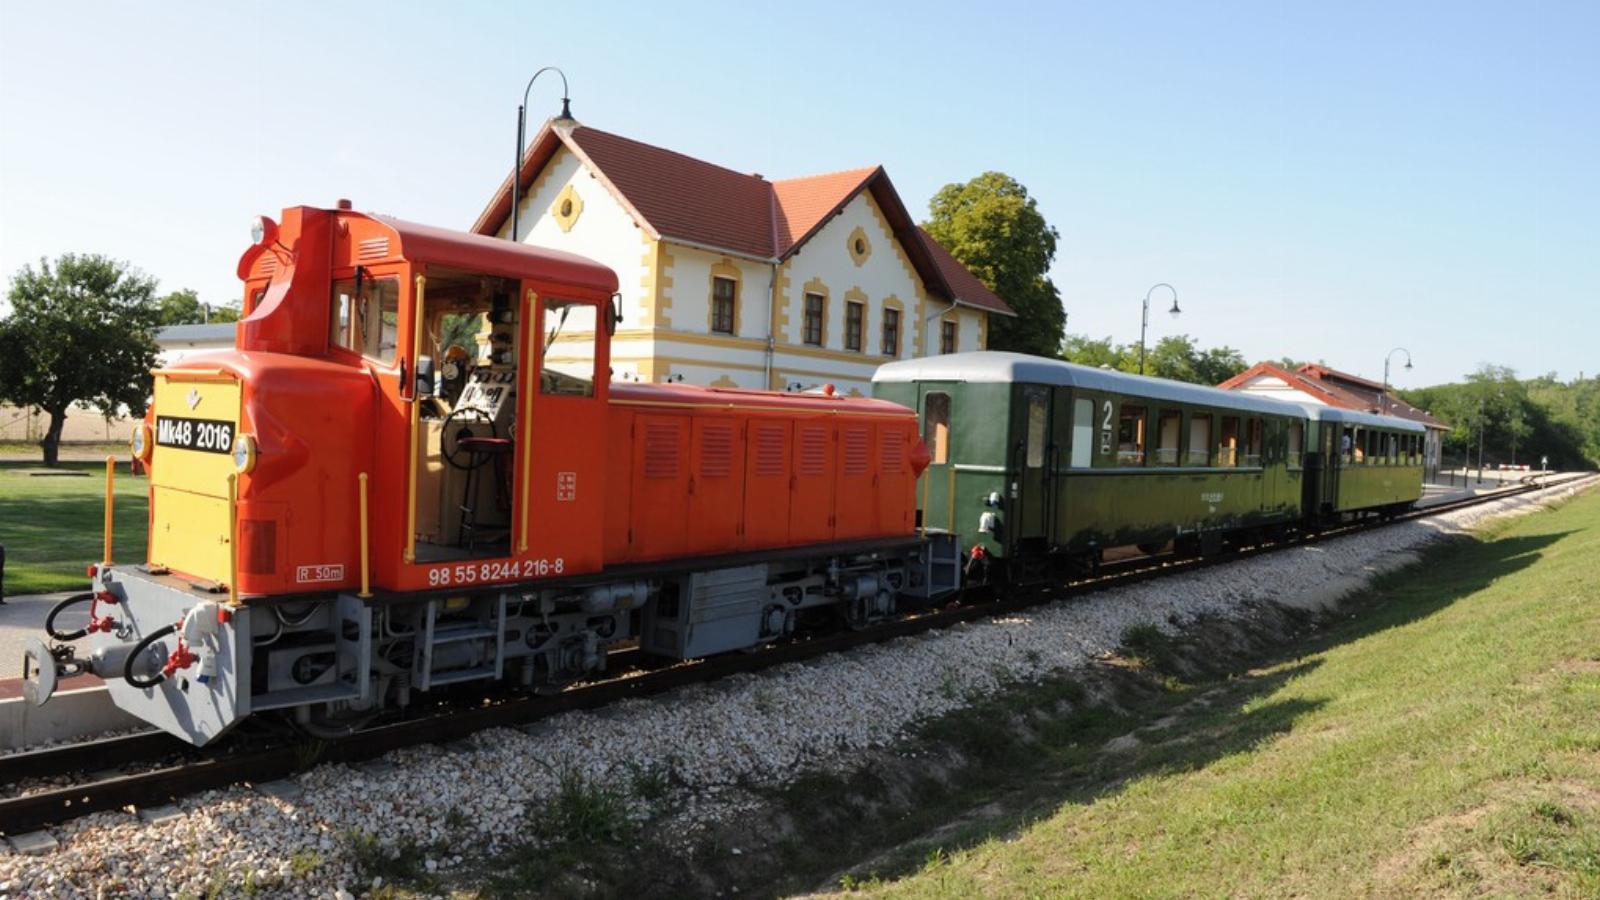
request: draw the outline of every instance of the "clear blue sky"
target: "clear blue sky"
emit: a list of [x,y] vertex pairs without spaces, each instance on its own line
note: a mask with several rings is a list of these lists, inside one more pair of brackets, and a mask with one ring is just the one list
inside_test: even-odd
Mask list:
[[[1023,181],[1062,236],[1054,273],[1074,332],[1136,341],[1140,298],[1155,281],[1177,285],[1185,315],[1152,314],[1152,340],[1178,331],[1240,348],[1251,361],[1290,354],[1378,378],[1389,347],[1408,346],[1417,368],[1394,373],[1400,386],[1450,382],[1486,362],[1569,378],[1600,366],[1600,3],[1290,3],[878,4],[833,2],[709,6],[457,3],[95,4],[6,0],[0,7],[0,278],[42,255],[92,250],[132,261],[170,289],[193,287],[212,303],[237,297],[234,269],[254,214],[349,197],[361,208],[464,229],[511,165],[516,104],[528,74],[545,63],[565,68],[580,121],[740,169],[780,178],[882,162],[916,216],[939,186],[997,168]],[[540,82],[532,100],[533,123],[556,111],[557,84]]]

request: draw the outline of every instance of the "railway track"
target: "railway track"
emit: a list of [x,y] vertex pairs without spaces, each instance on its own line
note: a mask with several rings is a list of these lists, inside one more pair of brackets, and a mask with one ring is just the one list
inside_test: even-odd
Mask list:
[[[360,762],[401,747],[458,740],[486,728],[523,726],[562,712],[598,708],[630,697],[647,697],[686,686],[1022,610],[1045,603],[1232,562],[1244,558],[1448,512],[1593,477],[1582,475],[1540,480],[1470,498],[1430,505],[1386,519],[1369,519],[1318,532],[1233,548],[1215,556],[1179,558],[1168,552],[1105,564],[1097,575],[1062,584],[1014,590],[1000,597],[922,612],[869,629],[831,633],[747,653],[681,663],[654,670],[633,669],[621,675],[547,696],[520,695],[458,709],[433,712],[361,731],[335,743],[277,739],[250,747],[232,745],[199,751],[161,732],[148,732],[0,756],[0,786],[28,779],[59,779],[84,774],[80,782],[0,799],[0,833],[14,836],[108,809],[153,809],[195,792],[246,784],[274,793],[272,782],[323,762]],[[613,669],[641,664],[636,651],[622,651],[610,657]],[[111,765],[143,770],[100,775]]]

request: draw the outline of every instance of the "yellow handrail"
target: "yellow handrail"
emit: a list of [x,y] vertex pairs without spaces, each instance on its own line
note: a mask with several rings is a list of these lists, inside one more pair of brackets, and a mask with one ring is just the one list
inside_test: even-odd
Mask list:
[[368,474],[363,472],[358,475],[359,493],[360,559],[361,590],[358,596],[365,598],[371,597],[369,574],[368,487]]
[[107,455],[106,460],[106,475],[104,517],[103,556],[102,566],[110,566],[112,562],[115,457]]
[[239,604],[237,555],[238,549],[238,518],[237,513],[238,491],[238,473],[231,473],[227,476],[228,484],[229,516],[229,549],[228,553],[229,571],[228,589],[229,593],[229,604],[235,606]]
[[[517,386],[523,393],[523,407],[518,425],[527,437],[532,435],[532,405],[534,391],[540,382],[543,359],[533,359],[534,354],[543,352],[537,328],[537,293],[531,289],[527,293],[528,306],[525,315],[522,357],[519,362],[525,374],[522,385]],[[521,501],[518,519],[518,553],[525,553],[528,548],[528,533],[530,525],[530,499],[531,469],[533,448],[531,440],[519,440],[522,461]]]
[[426,277],[420,274],[415,277],[415,293],[414,316],[412,324],[413,348],[411,363],[413,370],[407,377],[412,379],[411,391],[407,390],[408,385],[400,385],[401,397],[411,396],[408,460],[408,484],[407,529],[404,560],[408,564],[415,561],[418,450],[418,437],[420,422],[420,404],[415,394],[415,378],[414,369],[420,359],[424,324],[423,311]]

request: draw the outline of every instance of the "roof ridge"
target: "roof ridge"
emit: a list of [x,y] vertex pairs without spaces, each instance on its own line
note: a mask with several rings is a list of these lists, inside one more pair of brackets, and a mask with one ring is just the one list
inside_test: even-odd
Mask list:
[[781,179],[773,179],[769,183],[776,184],[817,179],[857,173],[869,173],[883,167],[880,163],[867,166],[845,169]]
[[678,151],[586,125],[579,124],[568,133],[575,135],[580,131],[591,131],[610,138],[643,147],[716,169],[743,178],[764,184],[772,184],[767,179],[757,174],[736,170],[729,167]]

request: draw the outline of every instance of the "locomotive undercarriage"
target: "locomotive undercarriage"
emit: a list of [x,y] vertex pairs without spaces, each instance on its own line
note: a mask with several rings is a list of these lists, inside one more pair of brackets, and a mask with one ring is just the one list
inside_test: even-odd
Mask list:
[[844,627],[863,628],[911,605],[951,593],[959,586],[959,548],[953,535],[929,535],[926,542],[899,551],[789,560],[547,588],[487,589],[452,594],[355,596],[249,603],[235,607],[202,598],[180,580],[127,567],[108,567],[98,574],[99,610],[115,624],[91,635],[91,656],[79,659],[73,647],[38,648],[33,661],[52,667],[45,699],[57,677],[92,670],[106,679],[118,707],[197,745],[207,743],[247,716],[276,710],[289,715],[303,731],[336,738],[383,714],[404,710],[450,684],[502,681],[533,690],[553,689],[606,672],[608,652],[634,644],[652,656],[683,659],[754,648],[788,638],[807,620],[832,619]]

